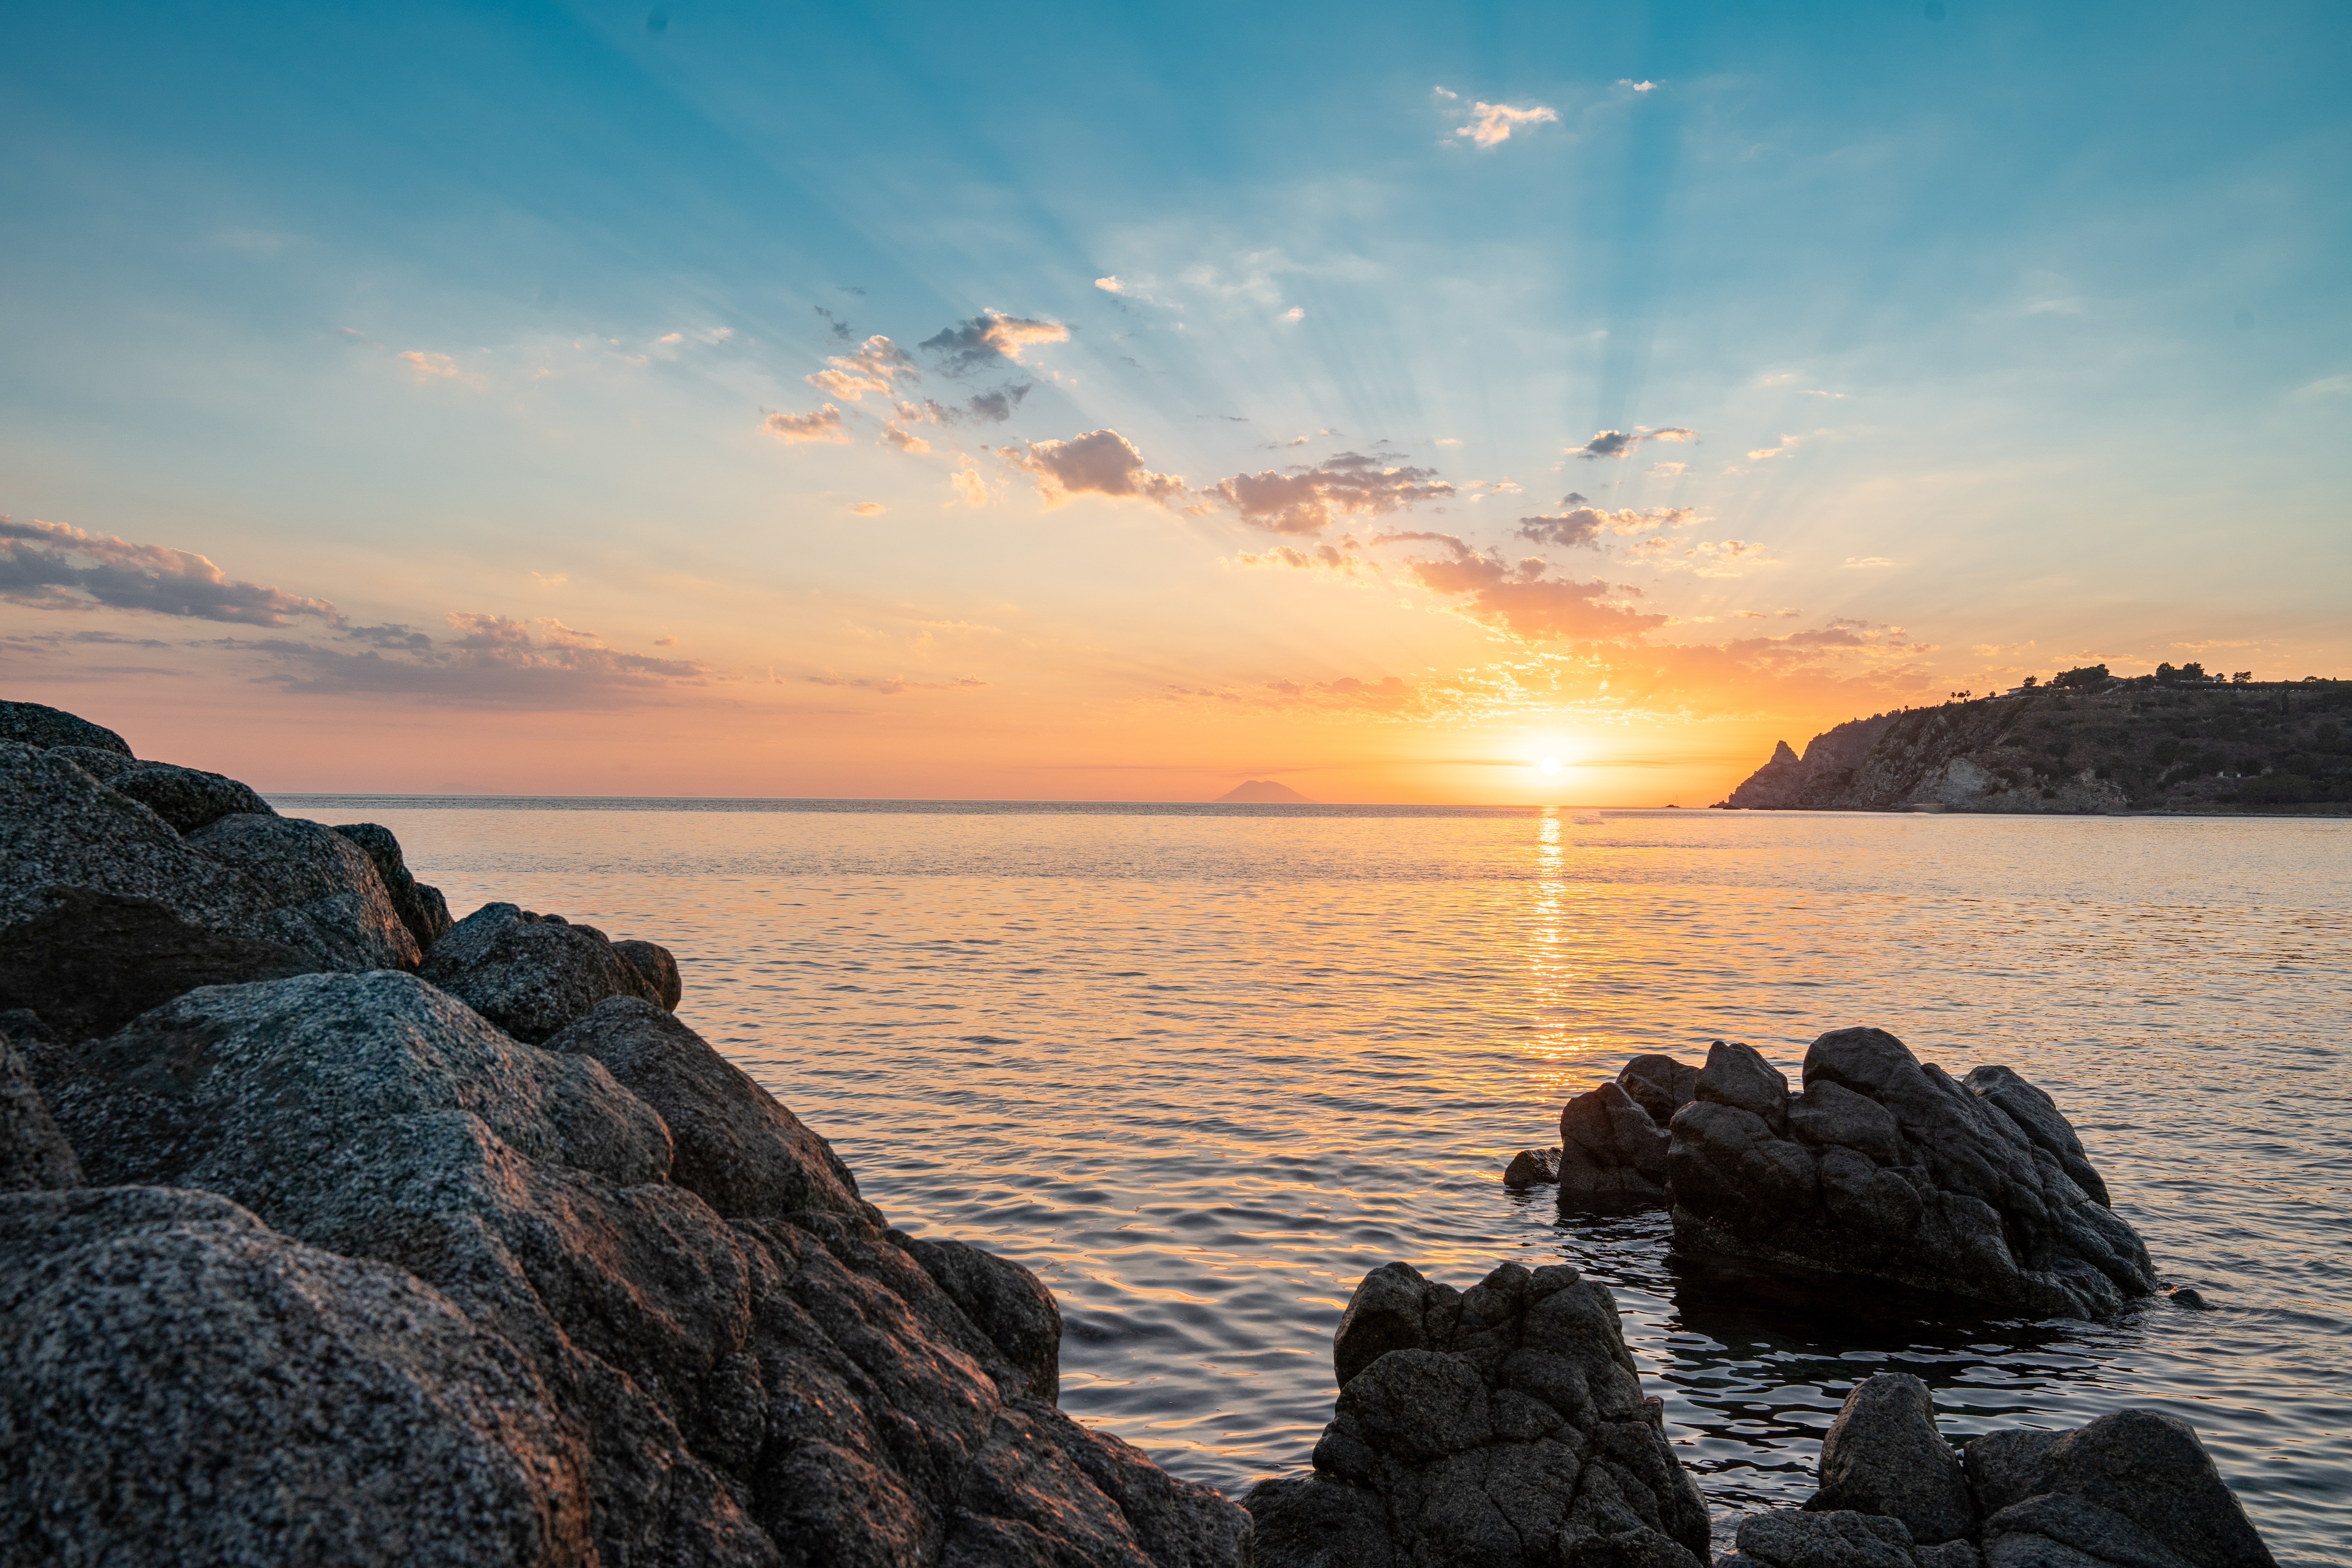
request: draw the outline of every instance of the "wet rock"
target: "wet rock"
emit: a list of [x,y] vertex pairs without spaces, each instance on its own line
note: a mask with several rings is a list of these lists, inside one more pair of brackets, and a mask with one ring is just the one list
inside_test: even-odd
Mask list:
[[1559,1175],[1559,1199],[1563,1203],[1654,1203],[1664,1199],[1668,1136],[1619,1082],[1610,1081],[1570,1099],[1560,1117],[1561,1152]]
[[2215,1310],[2200,1292],[2190,1287],[2181,1286],[2172,1288],[2166,1292],[2168,1299],[2175,1304],[2192,1310],[2205,1311]]
[[1987,1518],[1986,1545],[1989,1561],[2002,1562],[1990,1525],[2011,1510],[2047,1493],[2085,1500],[2128,1521],[2195,1568],[2275,1568],[2273,1560],[2188,1424],[2158,1412],[2127,1408],[2064,1433],[2011,1431],[1982,1436],[1969,1442],[1964,1458],[1979,1509]]
[[1009,1397],[1033,1399],[1051,1405],[1058,1400],[1058,1352],[1063,1325],[1056,1302],[1035,1275],[1021,1265],[957,1241],[903,1238],[894,1231],[888,1237],[906,1249],[958,1307],[1004,1354],[1019,1374],[1006,1392]]
[[1712,1044],[1706,1063],[1695,1080],[1694,1099],[1699,1102],[1727,1105],[1759,1117],[1776,1136],[1787,1134],[1790,1095],[1786,1076],[1769,1065],[1750,1045],[1718,1041]]
[[425,957],[420,973],[461,999],[520,1040],[534,1043],[546,1039],[611,997],[643,994],[639,977],[600,931],[527,910],[510,903],[488,903],[452,927]]
[[331,829],[361,848],[374,867],[396,913],[414,937],[421,954],[427,952],[451,929],[452,922],[445,898],[437,888],[418,882],[406,866],[401,846],[391,831],[376,824],[335,825]]
[[318,971],[320,959],[287,944],[193,926],[152,899],[130,898],[78,888],[55,889],[44,912],[0,931],[0,1005],[27,1008],[60,1035],[78,1039],[110,1033],[142,1014],[198,986],[280,978]]
[[632,978],[634,994],[663,1008],[675,1012],[682,998],[682,982],[676,958],[666,947],[643,940],[625,940],[612,945]]
[[659,1114],[668,1130],[673,1150],[669,1176],[729,1219],[827,1212],[880,1223],[880,1214],[860,1199],[855,1178],[824,1140],[672,1015],[637,996],[610,997],[543,1043],[549,1052],[593,1058],[623,1086]]
[[0,1195],[0,1516],[8,1519],[8,1562],[310,1563],[364,1565],[584,1564],[594,1561],[578,1451],[563,1436],[543,1385],[509,1343],[478,1329],[445,1299],[400,1270],[294,1244],[217,1195],[134,1187]]
[[1762,1568],[1920,1568],[1908,1530],[1899,1520],[1849,1510],[1825,1511],[1778,1510],[1749,1516],[1740,1523],[1735,1539],[1738,1555],[1727,1563],[1760,1564]]
[[325,969],[416,969],[420,955],[415,940],[399,916],[368,854],[342,836],[312,821],[240,813],[222,816],[185,837],[187,846],[221,864],[236,868],[269,892],[269,909],[244,923],[242,934],[281,942],[314,956]]
[[[517,1040],[416,976],[375,971],[193,992],[105,1041],[31,1053],[36,1077],[94,1180],[199,1185],[223,1193],[302,1244],[404,1268],[514,1351],[541,1384],[583,1479],[588,1534],[602,1563],[1077,1563],[1238,1568],[1241,1516],[1213,1492],[1164,1477],[1036,1402],[1005,1397],[1019,1375],[1006,1352],[910,1254],[862,1213],[807,1211],[729,1219],[675,1181],[669,1128],[587,1050],[548,1051]],[[670,1060],[646,1078],[691,1110],[697,1075]],[[632,1028],[672,1019],[642,1004]]]
[[83,1184],[79,1161],[50,1114],[23,1058],[6,1034],[0,1034],[0,1193],[70,1188]]
[[1650,1053],[1633,1057],[1619,1071],[1618,1081],[1659,1127],[1665,1127],[1682,1107],[1694,1100],[1699,1068],[1663,1054]]
[[[1677,1245],[1692,1249],[1887,1279],[2044,1316],[2099,1317],[2155,1289],[2153,1268],[2140,1237],[2067,1172],[2056,1109],[2014,1074],[1983,1075],[1981,1096],[1916,1059],[1895,1037],[1876,1029],[1843,1029],[1821,1036],[1805,1058],[1805,1096],[1783,1110],[1787,1137],[1768,1118],[1776,1073],[1743,1047],[1718,1047],[1698,1083],[1698,1101],[1675,1116],[1668,1162]],[[2042,1128],[2036,1137],[2002,1106],[2017,1104]]]
[[1554,1184],[1559,1181],[1562,1157],[1562,1150],[1555,1148],[1541,1150],[1523,1150],[1515,1154],[1503,1173],[1504,1185],[1514,1191],[1523,1191],[1535,1185]]
[[1926,1384],[1911,1374],[1880,1373],[1863,1381],[1850,1392],[1824,1441],[1819,1464],[1820,1490],[1806,1507],[1818,1511],[1845,1510],[1901,1520],[1914,1543],[1937,1544],[1973,1535],[1978,1518],[1959,1455],[1937,1430],[1933,1403]]
[[226,816],[244,814],[275,816],[274,809],[247,785],[217,773],[158,763],[143,763],[103,779],[109,787],[148,806],[183,836],[192,834]]
[[55,747],[89,748],[131,759],[132,750],[119,734],[68,712],[37,703],[0,700],[0,741],[45,748]]
[[1591,1568],[1624,1564],[1702,1568],[1710,1542],[1706,1507],[1664,1439],[1660,1403],[1643,1396],[1609,1291],[1568,1268],[1503,1266],[1466,1292],[1431,1282],[1403,1263],[1376,1268],[1359,1287],[1334,1340],[1334,1369],[1343,1382],[1333,1419],[1315,1449],[1313,1476],[1263,1482],[1244,1501],[1256,1522],[1259,1568],[1367,1568],[1442,1563]]

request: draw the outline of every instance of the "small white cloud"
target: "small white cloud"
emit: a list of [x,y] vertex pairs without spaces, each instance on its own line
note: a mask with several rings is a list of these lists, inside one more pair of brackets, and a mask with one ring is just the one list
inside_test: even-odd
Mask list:
[[1800,395],[1835,400],[1843,399],[1847,395],[1838,392],[1817,389],[1805,389]]
[[1769,459],[1781,454],[1782,448],[1775,447],[1749,451],[1747,455],[1750,461],[1761,461]]
[[871,501],[865,501],[851,506],[848,510],[854,516],[867,517],[880,515],[887,510],[883,504]]
[[1127,293],[1127,287],[1116,275],[1096,279],[1093,285],[1098,289],[1116,295]]
[[886,422],[876,444],[894,447],[903,452],[912,455],[929,452],[930,447],[928,441],[908,430],[894,420]]
[[1894,560],[1881,556],[1848,557],[1843,563],[1844,568],[1874,568],[1891,567],[1898,564]]
[[683,342],[683,334],[676,331],[662,336],[655,341],[663,344],[677,344]]
[[788,444],[816,442],[845,444],[847,440],[841,414],[834,405],[828,403],[816,411],[805,414],[772,413],[763,423],[763,427],[779,441]]
[[1648,79],[1637,81],[1628,79],[1619,79],[1617,84],[1625,87],[1637,93],[1646,93],[1654,90],[1660,85]]
[[1662,461],[1653,465],[1649,472],[1655,476],[1668,478],[1679,477],[1686,471],[1689,466],[1686,462],[1674,461]]
[[2341,375],[2315,381],[2299,389],[2300,395],[2325,396],[2352,393],[2352,375]]
[[462,374],[451,357],[442,353],[415,351],[406,351],[394,355],[397,360],[409,365],[420,382],[457,377]]
[[1433,95],[1437,100],[1446,101],[1458,101],[1459,95],[1441,86],[1433,88]]
[[1296,322],[1303,320],[1306,313],[1302,308],[1295,307],[1283,314],[1280,319],[1286,321]]
[[[1433,444],[1442,447],[1458,447],[1464,444],[1461,438],[1450,437],[1441,437],[1435,439]],[[1304,441],[1306,437],[1300,437],[1300,442]]]
[[1454,136],[1469,138],[1478,147],[1492,147],[1508,140],[1516,127],[1559,121],[1559,116],[1554,109],[1539,105],[1526,108],[1479,101],[1473,105],[1473,124],[1456,128]]

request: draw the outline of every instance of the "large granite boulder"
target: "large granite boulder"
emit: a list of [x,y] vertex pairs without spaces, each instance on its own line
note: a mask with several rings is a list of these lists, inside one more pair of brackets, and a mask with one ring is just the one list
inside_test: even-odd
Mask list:
[[426,955],[420,973],[522,1041],[542,1042],[614,996],[636,996],[658,1005],[674,1005],[677,998],[675,961],[668,962],[667,976],[641,952],[623,953],[600,930],[495,901],[457,921]]
[[1850,1392],[1822,1453],[1820,1490],[1803,1508],[1769,1510],[1741,1521],[1735,1552],[1718,1568],[2276,1568],[2273,1561],[2188,1425],[2156,1412],[2127,1408],[2067,1432],[2014,1429],[1977,1436],[1958,1454],[1936,1430],[1926,1388],[1908,1375],[1879,1373]]
[[1334,1342],[1335,1372],[1342,1384],[1334,1416],[1315,1450],[1312,1474],[1262,1482],[1244,1500],[1255,1523],[1258,1568],[1387,1568],[1459,1563],[1489,1568],[1705,1568],[1710,1538],[1707,1509],[1664,1437],[1661,1402],[1643,1398],[1610,1292],[1563,1265],[1530,1270],[1507,1263],[1466,1292],[1432,1282],[1400,1262],[1368,1274],[1353,1296]]
[[595,1562],[581,1458],[536,1373],[512,1346],[402,1269],[303,1246],[276,1234],[229,1200],[197,1192],[119,1187],[0,1194],[0,1563],[316,1563],[448,1568],[472,1564],[584,1565]]
[[427,952],[450,930],[453,923],[445,897],[437,888],[417,881],[406,864],[401,846],[390,830],[375,824],[334,825],[333,831],[358,846],[369,858],[385,889],[393,907],[415,941],[420,955]]
[[[202,1187],[231,1200],[303,1247],[402,1268],[512,1355],[543,1392],[550,1432],[578,1476],[583,1532],[602,1563],[1080,1564],[1210,1568],[1240,1563],[1247,1521],[1214,1493],[1168,1478],[1127,1447],[1087,1431],[1037,1398],[1037,1343],[990,1315],[986,1291],[951,1291],[856,1198],[821,1142],[773,1107],[781,1147],[759,1151],[749,1081],[715,1072],[707,1045],[638,1011],[604,1016],[560,1052],[522,1043],[416,976],[380,970],[193,991],[101,1042],[34,1045],[26,1059],[91,1182]],[[679,1135],[593,1052],[602,1049],[689,1126]],[[749,1178],[711,1157],[731,1142],[763,1163]],[[491,1539],[467,1562],[539,1561]],[[187,1513],[207,1506],[184,1490],[158,1505]],[[194,1474],[169,1451],[153,1460],[171,1478]],[[340,1418],[336,1394],[317,1405],[321,1423]],[[100,1370],[68,1366],[58,1378],[98,1378]]]
[[[275,816],[274,810],[249,786],[217,773],[152,762],[128,768],[94,773],[112,790],[146,805],[184,837],[230,815]],[[90,768],[79,754],[75,759],[88,772]]]
[[58,747],[87,748],[130,759],[134,755],[129,744],[116,732],[61,710],[37,703],[0,700],[0,741],[43,748]]
[[239,869],[267,893],[269,907],[244,923],[243,934],[280,942],[323,960],[322,967],[346,971],[416,968],[421,955],[415,939],[401,918],[367,853],[331,828],[306,820],[242,813],[226,815],[185,836],[187,846],[219,864]]
[[70,1188],[83,1184],[78,1159],[53,1120],[21,1054],[6,1034],[0,1034],[0,1193]]
[[1633,1056],[1617,1074],[1619,1084],[1640,1104],[1658,1127],[1665,1127],[1678,1110],[1696,1098],[1696,1087],[1700,1069],[1665,1054],[1649,1053]]
[[[316,971],[415,966],[420,952],[368,856],[318,825],[278,818],[244,786],[207,774],[135,762],[117,744],[37,745],[0,740],[0,1008],[26,1007],[58,1032],[85,1037],[107,1032],[195,985],[248,982]],[[127,789],[142,789],[181,822],[182,828]],[[79,732],[20,723],[19,733]]]
[[2069,1172],[2069,1162],[2082,1163],[2079,1144],[2048,1098],[2006,1069],[1972,1075],[1976,1089],[1916,1059],[1892,1034],[1857,1027],[1823,1034],[1806,1054],[1801,1097],[1774,1089],[1780,1076],[1744,1047],[1719,1047],[1700,1077],[1696,1100],[1673,1118],[1667,1168],[1677,1246],[1699,1251],[1882,1279],[2042,1316],[2101,1317],[2155,1289],[2154,1269],[2140,1237]]

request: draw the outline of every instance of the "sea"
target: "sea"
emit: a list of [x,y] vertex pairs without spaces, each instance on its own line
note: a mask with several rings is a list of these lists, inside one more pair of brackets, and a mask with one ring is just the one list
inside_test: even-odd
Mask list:
[[[1061,1302],[1063,1406],[1228,1495],[1304,1466],[1333,1405],[1330,1336],[1358,1279],[1392,1258],[1463,1287],[1506,1261],[1572,1264],[1614,1291],[1631,1348],[1727,1545],[1741,1514],[1807,1498],[1822,1437],[1851,1385],[1881,1368],[1924,1378],[1950,1438],[2012,1426],[2071,1427],[2123,1406],[2154,1407],[2191,1422],[2282,1564],[2352,1564],[2352,821],[1150,805],[278,796],[290,815],[386,825],[458,915],[498,899],[670,946],[686,977],[682,1017],[835,1144],[894,1225],[986,1247],[1033,1268]],[[1791,1076],[1821,1032],[1875,1025],[1953,1072],[2006,1063],[2054,1095],[2169,1284],[2194,1287],[2210,1311],[2153,1299],[2112,1322],[2018,1320],[1850,1280],[1729,1269],[1676,1253],[1664,1215],[1561,1213],[1549,1191],[1507,1192],[1499,1173],[1516,1150],[1557,1144],[1560,1106],[1642,1051],[1701,1061],[1711,1039],[1746,1040]]]

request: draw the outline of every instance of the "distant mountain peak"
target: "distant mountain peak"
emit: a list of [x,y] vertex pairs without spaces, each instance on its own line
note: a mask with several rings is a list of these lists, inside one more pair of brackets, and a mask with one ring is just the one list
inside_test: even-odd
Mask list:
[[1251,780],[1242,784],[1217,798],[1217,803],[1292,804],[1315,804],[1310,799],[1286,785],[1277,782],[1263,780]]

